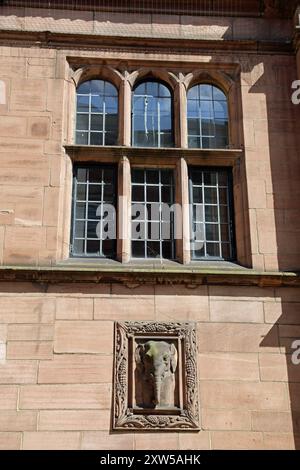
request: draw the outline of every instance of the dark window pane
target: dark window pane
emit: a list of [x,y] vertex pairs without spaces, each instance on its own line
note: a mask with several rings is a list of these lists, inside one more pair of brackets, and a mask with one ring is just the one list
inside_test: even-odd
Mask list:
[[87,114],[78,114],[77,117],[77,130],[88,130],[89,128],[89,115]]
[[118,124],[118,115],[116,114],[106,114],[105,120],[106,126],[106,130],[110,132],[115,132],[113,133],[117,134]]
[[76,132],[76,144],[81,145],[88,145],[88,132]]
[[146,175],[146,180],[147,184],[158,184],[159,182],[159,171],[157,170],[147,170]]
[[216,143],[215,138],[205,137],[203,137],[202,140],[202,148],[207,149],[212,149],[216,148]]
[[161,177],[161,183],[165,185],[169,185],[173,183],[173,172],[169,170],[162,170],[160,171]]
[[102,255],[105,257],[113,257],[115,254],[115,241],[113,240],[103,240],[102,243]]
[[91,130],[93,130],[102,131],[103,123],[103,117],[104,116],[95,114],[96,115],[91,115]]
[[197,186],[193,188],[193,202],[196,203],[201,203],[203,202],[202,191],[202,187],[197,187]]
[[228,184],[228,174],[225,172],[220,172],[222,171],[218,172],[218,182],[219,186],[227,186]]
[[200,148],[201,146],[201,141],[200,137],[195,137],[189,136],[188,139],[188,144],[190,148]]
[[112,146],[117,145],[117,134],[114,132],[106,132],[105,137],[105,145],[110,145]]
[[215,186],[217,183],[217,173],[212,171],[205,171],[204,174],[204,184],[208,186]]
[[213,120],[203,119],[202,122],[202,135],[205,136],[210,136],[214,137],[215,135],[215,124]]
[[199,136],[200,134],[200,123],[199,119],[193,118],[189,118],[188,121],[188,133],[191,137],[191,135]]
[[98,240],[87,240],[87,254],[92,255],[99,255],[100,253],[100,241]]
[[[99,221],[88,221],[87,226],[87,238],[98,238],[100,234],[99,229],[100,231],[100,224],[98,228]],[[97,231],[97,227],[98,229],[98,234]]]
[[226,204],[228,203],[227,198],[227,189],[225,188],[219,188],[219,200],[220,204]]
[[202,178],[203,172],[196,169],[194,170],[193,168],[192,177],[192,183],[196,185],[201,185],[203,180]]
[[96,166],[89,169],[89,182],[92,183],[101,183],[102,181],[102,175],[103,171],[102,169]]
[[88,219],[100,219],[101,209],[101,205],[98,203],[95,204],[91,203],[89,204],[88,205]]
[[161,134],[160,138],[161,140],[161,147],[169,148],[173,146],[173,137],[171,133],[164,133],[166,134]]
[[101,201],[102,195],[102,186],[100,185],[90,185],[89,188],[89,200],[92,201]]
[[207,243],[206,247],[207,251],[207,255],[213,257],[220,257],[220,251],[219,244],[215,243]]
[[210,224],[206,223],[206,240],[209,241],[219,241],[219,228],[218,224]]
[[109,168],[105,168],[103,172],[103,182],[106,184],[115,184],[115,171],[113,169]]
[[150,202],[158,202],[159,200],[159,190],[158,186],[147,186],[146,191],[147,197],[147,201]]
[[136,185],[132,186],[132,201],[136,201],[139,202],[144,201],[145,197],[144,194],[144,186],[134,186]]
[[103,141],[103,134],[98,132],[91,132],[90,137],[90,144],[93,145],[102,145]]
[[205,221],[208,222],[218,222],[218,207],[216,206],[207,206],[209,205],[205,206]]
[[168,186],[162,186],[161,191],[161,198],[162,202],[167,203],[171,202],[172,200],[172,187]]
[[213,188],[207,187],[206,186],[204,190],[205,196],[205,203],[208,204],[217,204],[217,189],[212,187]]
[[229,237],[229,228],[227,224],[222,224],[221,227],[221,240],[227,242],[229,242],[230,238]]
[[228,207],[226,206],[220,206],[220,220],[221,218],[220,222],[223,223],[228,223]]
[[138,258],[145,258],[145,242],[143,241],[133,241],[132,244],[132,256]]
[[222,258],[226,259],[230,259],[231,258],[231,254],[230,245],[229,243],[223,243],[222,246]]
[[228,148],[228,140],[226,136],[226,138],[224,137],[217,137],[216,140],[215,144],[215,148],[219,149],[220,148]]
[[113,201],[115,196],[114,191],[114,187],[115,186],[106,184],[104,187],[104,195],[103,197],[105,202],[111,202]]
[[147,257],[150,258],[160,258],[160,242],[158,241],[151,241],[147,243]]
[[144,170],[133,169],[132,172],[132,182],[135,183],[144,183]]
[[169,241],[163,241],[162,244],[162,257],[165,259],[171,259],[173,258],[172,251],[172,243]]

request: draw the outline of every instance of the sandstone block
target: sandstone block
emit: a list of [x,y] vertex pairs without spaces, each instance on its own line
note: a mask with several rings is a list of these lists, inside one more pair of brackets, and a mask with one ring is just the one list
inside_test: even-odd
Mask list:
[[133,450],[134,446],[134,434],[110,434],[106,431],[87,431],[83,432],[83,436],[81,449],[84,450]]
[[76,384],[70,385],[45,385],[23,386],[21,389],[19,405],[20,409],[109,409],[111,402],[111,388],[110,384],[98,384],[96,385]]
[[235,300],[237,301],[210,301],[210,316],[212,321],[217,322],[235,322],[242,323],[240,322],[253,323],[263,323],[264,319],[263,314],[263,302],[257,302],[241,301]]
[[90,355],[86,354],[66,355],[55,355],[53,361],[42,361],[39,365],[38,383],[62,383],[109,383],[112,379],[112,356],[103,355]]
[[106,410],[61,410],[57,411],[55,410],[47,411],[42,410],[40,413],[39,428],[40,430],[59,431],[63,431],[67,430],[72,431],[107,431],[110,426],[110,411]]
[[259,376],[258,359],[257,354],[245,353],[211,353],[205,354],[203,353],[198,355],[199,380],[247,380],[249,381],[254,380],[259,380]]
[[108,321],[57,321],[55,327],[54,351],[57,353],[93,353],[112,354],[113,349],[113,323]]
[[25,450],[78,450],[80,447],[80,432],[44,432],[40,431],[38,432],[24,432],[23,437],[23,442],[22,449]]

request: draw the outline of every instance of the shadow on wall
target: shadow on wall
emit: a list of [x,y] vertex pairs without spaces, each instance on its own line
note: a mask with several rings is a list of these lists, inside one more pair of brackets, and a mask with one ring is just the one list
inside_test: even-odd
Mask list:
[[[300,194],[300,161],[299,157],[300,139],[300,105],[292,104],[292,82],[297,79],[297,73],[295,57],[282,55],[276,58],[266,57],[262,63],[258,63],[249,69],[253,77],[259,76],[249,88],[249,94],[261,95],[261,99],[255,99],[258,104],[253,111],[254,139],[254,149],[250,149],[252,156],[248,163],[251,172],[255,172],[255,165],[263,177],[258,175],[257,185],[265,185],[266,199],[257,206],[256,213],[258,229],[258,243],[260,252],[265,254],[265,270],[300,271],[300,210],[299,206]],[[257,156],[252,155],[256,148]]]
[[[273,381],[287,381],[292,419],[292,424],[289,418],[285,419],[284,412],[281,419],[279,418],[277,423],[278,427],[278,433],[286,433],[293,432],[295,449],[300,451],[300,364],[293,363],[294,360],[300,357],[299,343],[300,343],[300,303],[284,303],[285,297],[284,292],[281,299],[282,313],[260,344],[261,348],[280,348],[281,354],[269,354],[266,356],[265,367],[261,364],[261,370],[264,370],[265,380]],[[274,435],[274,446],[278,438],[277,444],[284,446],[284,440],[280,443],[281,437]],[[297,350],[295,347],[296,340],[298,344]],[[263,355],[261,361],[265,361]],[[286,361],[286,367],[283,366]]]

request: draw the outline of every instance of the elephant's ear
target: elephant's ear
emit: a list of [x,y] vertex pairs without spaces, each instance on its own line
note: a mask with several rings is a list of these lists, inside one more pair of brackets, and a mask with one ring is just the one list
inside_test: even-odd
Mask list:
[[141,372],[144,370],[144,345],[140,344],[136,347],[135,354],[135,358],[136,364],[138,368]]
[[178,357],[177,350],[174,344],[171,344],[170,350],[171,352],[171,359],[170,357],[171,369],[172,373],[175,373],[177,367],[177,363]]

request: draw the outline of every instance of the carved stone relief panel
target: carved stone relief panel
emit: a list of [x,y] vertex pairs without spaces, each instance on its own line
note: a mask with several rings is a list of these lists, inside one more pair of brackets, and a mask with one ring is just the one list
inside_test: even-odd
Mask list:
[[125,322],[120,324],[116,322],[115,327],[114,401],[113,420],[113,430],[120,430],[199,430],[199,423],[197,368],[196,359],[197,355],[196,332],[194,323]]

